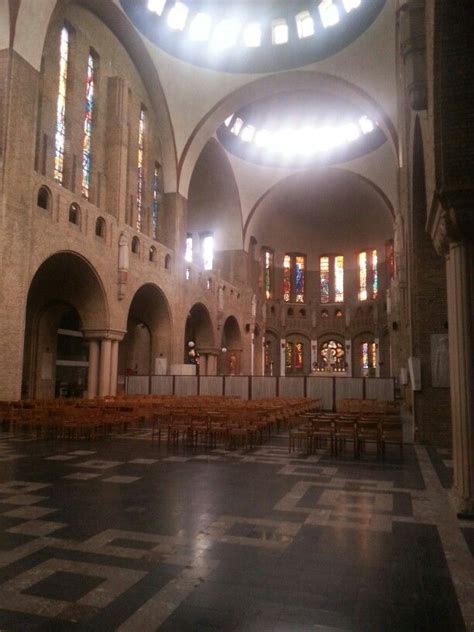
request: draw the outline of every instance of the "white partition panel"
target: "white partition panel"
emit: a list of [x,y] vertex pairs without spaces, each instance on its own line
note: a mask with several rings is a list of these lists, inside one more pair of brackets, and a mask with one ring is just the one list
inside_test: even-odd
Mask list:
[[333,378],[327,377],[307,377],[307,397],[311,399],[321,399],[321,406],[323,410],[333,410]]
[[367,399],[374,399],[387,401],[390,400],[394,400],[395,395],[394,388],[394,380],[391,378],[367,378],[365,388]]
[[198,378],[195,376],[175,376],[175,395],[183,396],[196,395],[198,394],[197,382]]
[[276,377],[252,377],[252,400],[276,397]]
[[304,397],[304,377],[295,377],[283,377],[279,378],[279,395],[282,397]]
[[151,377],[151,394],[156,395],[173,395],[173,377],[164,375],[156,375]]
[[200,378],[200,395],[221,396],[223,393],[223,378],[218,376],[204,376]]
[[249,377],[225,377],[225,395],[228,396],[239,397],[244,400],[248,400],[249,386]]
[[127,381],[127,394],[133,395],[144,394],[149,394],[149,376],[128,376]]
[[336,383],[336,407],[338,401],[344,399],[363,399],[363,378],[334,378]]

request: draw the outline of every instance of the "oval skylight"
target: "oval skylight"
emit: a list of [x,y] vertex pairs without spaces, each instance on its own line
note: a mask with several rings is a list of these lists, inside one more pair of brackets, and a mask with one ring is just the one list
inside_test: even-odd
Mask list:
[[124,10],[137,27],[154,43],[168,52],[196,64],[234,72],[260,72],[297,67],[326,57],[338,51],[362,34],[376,18],[383,7],[385,0],[302,0],[294,3],[287,0],[274,0],[270,2],[260,2],[245,0],[211,3],[207,0],[120,0]]

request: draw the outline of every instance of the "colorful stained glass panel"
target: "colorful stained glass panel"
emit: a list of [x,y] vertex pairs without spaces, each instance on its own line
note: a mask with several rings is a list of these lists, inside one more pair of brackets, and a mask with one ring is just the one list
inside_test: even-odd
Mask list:
[[329,303],[330,297],[330,280],[329,261],[329,257],[325,256],[320,258],[320,299],[321,303]]
[[335,282],[335,302],[344,302],[344,256],[336,256],[334,264]]
[[69,30],[64,26],[61,31],[60,46],[59,83],[58,93],[56,119],[55,148],[54,178],[59,184],[63,184],[64,176],[64,162],[66,122],[65,118],[67,86],[69,55]]
[[91,171],[92,147],[92,131],[95,90],[95,60],[93,55],[89,52],[86,85],[86,92],[83,145],[82,168],[82,194],[86,199],[90,199]]
[[285,302],[290,302],[291,294],[291,260],[289,255],[285,255],[283,265],[283,297]]
[[298,303],[304,303],[304,288],[305,262],[305,258],[302,256],[295,256],[295,301]]

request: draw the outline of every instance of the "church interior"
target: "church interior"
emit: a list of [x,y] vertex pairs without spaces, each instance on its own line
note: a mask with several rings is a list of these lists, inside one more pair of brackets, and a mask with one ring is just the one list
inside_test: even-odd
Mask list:
[[0,0],[0,358],[0,629],[12,630],[229,631],[474,631],[474,65],[474,6],[466,0]]

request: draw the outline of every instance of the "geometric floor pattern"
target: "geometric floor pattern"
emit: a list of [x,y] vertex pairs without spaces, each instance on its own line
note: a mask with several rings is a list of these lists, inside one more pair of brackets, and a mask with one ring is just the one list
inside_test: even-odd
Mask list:
[[150,432],[145,430],[110,441],[85,443],[24,441],[3,435],[0,439],[0,630],[76,630],[136,632],[267,631],[278,632],[405,631],[474,631],[474,523],[458,521],[450,503],[450,455],[419,446],[407,446],[402,464],[394,453],[383,465],[368,457],[356,462],[347,457],[332,459],[324,453],[307,457],[287,453],[287,437],[281,434],[262,447],[238,451],[170,451],[152,441]]

